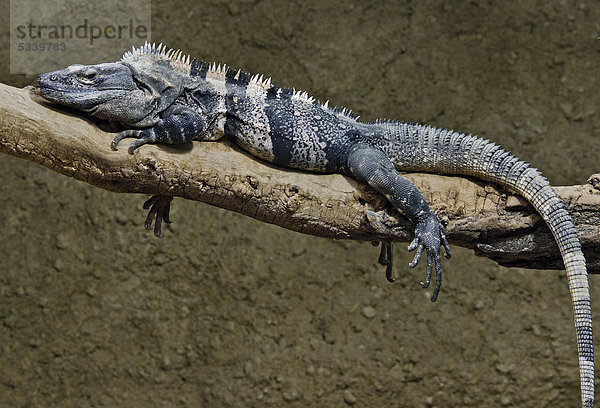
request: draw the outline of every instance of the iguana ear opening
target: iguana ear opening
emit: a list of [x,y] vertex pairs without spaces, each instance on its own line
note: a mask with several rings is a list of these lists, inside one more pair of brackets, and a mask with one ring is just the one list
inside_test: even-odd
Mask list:
[[130,69],[132,73],[132,77],[137,86],[142,90],[152,96],[157,97],[161,94],[164,89],[170,85],[167,84],[163,84],[160,77],[156,78],[148,73],[142,73],[143,68],[141,69],[134,65],[135,64],[121,63]]
[[156,101],[156,105],[153,113],[157,116],[171,105],[180,95],[182,91],[184,79],[180,73],[174,71],[169,65],[167,61],[145,61],[136,60],[130,61],[120,62],[131,70],[133,79],[139,88],[150,97]]

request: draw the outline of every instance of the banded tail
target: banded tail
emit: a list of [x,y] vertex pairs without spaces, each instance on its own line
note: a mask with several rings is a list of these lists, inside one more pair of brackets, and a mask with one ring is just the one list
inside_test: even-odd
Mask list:
[[594,407],[594,372],[591,304],[585,260],[574,224],[563,203],[541,173],[526,162],[522,161],[492,142],[473,136],[433,127],[401,123],[375,123],[381,130],[372,142],[387,154],[399,170],[432,172],[436,173],[460,175],[470,175],[497,183],[519,193],[529,201],[545,221],[557,242],[566,270],[573,307],[578,349],[582,407]]

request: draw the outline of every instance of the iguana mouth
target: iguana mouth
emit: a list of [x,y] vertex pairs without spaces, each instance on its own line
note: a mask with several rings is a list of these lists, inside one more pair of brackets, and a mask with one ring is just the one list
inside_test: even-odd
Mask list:
[[52,87],[44,85],[36,85],[35,89],[38,94],[44,95],[44,93],[48,92],[52,92],[66,94],[73,94],[82,93],[86,91],[87,90],[81,89],[64,89],[56,87]]
[[105,88],[100,90],[96,90],[84,88],[76,88],[66,89],[57,87],[53,87],[41,84],[37,84],[34,88],[38,94],[46,90],[50,91],[59,92],[63,94],[78,94],[85,93],[92,94],[96,93],[99,94],[108,91],[128,91],[127,89],[119,88]]

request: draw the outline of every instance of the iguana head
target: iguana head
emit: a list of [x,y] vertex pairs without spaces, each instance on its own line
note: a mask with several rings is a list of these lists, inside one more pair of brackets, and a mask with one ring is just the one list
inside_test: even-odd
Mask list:
[[38,75],[36,90],[45,100],[79,109],[97,118],[117,121],[123,124],[135,127],[148,127],[154,125],[159,119],[160,113],[170,106],[180,95],[185,84],[190,78],[180,67],[181,53],[166,52],[162,46],[156,47],[147,43],[141,47],[125,54],[121,61],[94,65],[72,65],[63,69]]

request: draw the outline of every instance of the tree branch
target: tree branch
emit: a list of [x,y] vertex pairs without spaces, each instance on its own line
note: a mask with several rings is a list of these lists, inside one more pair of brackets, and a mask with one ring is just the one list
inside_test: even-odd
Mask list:
[[[110,143],[114,135],[101,130],[91,121],[68,111],[42,103],[29,89],[19,89],[0,84],[0,151],[40,164],[57,172],[114,192],[172,195],[203,202],[239,213],[298,232],[338,239],[411,241],[413,228],[410,223],[391,208],[385,199],[366,186],[342,175],[321,175],[288,170],[272,166],[248,155],[228,142],[204,142],[172,147],[145,145],[132,156],[123,148],[117,152],[111,151]],[[556,244],[544,222],[522,198],[510,195],[497,186],[473,179],[414,173],[404,175],[417,186],[436,213],[447,224],[446,233],[453,244],[474,249],[476,254],[489,257],[502,265],[561,270],[563,266]],[[590,272],[600,272],[600,175],[590,177],[589,184],[555,188],[575,220]]]

